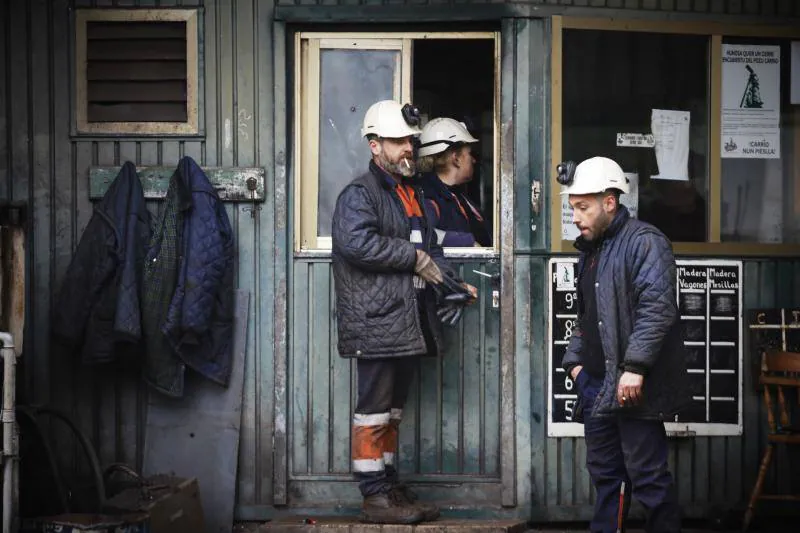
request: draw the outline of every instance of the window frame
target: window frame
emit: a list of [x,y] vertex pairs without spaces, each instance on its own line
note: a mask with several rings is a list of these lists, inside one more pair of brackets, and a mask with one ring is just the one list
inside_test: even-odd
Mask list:
[[[727,37],[740,37],[790,39],[800,39],[800,28],[785,26],[748,25],[695,21],[666,21],[635,19],[607,19],[553,16],[552,20],[551,53],[551,127],[552,138],[550,157],[550,201],[551,217],[550,250],[556,253],[575,252],[571,241],[562,240],[560,184],[556,181],[556,168],[562,159],[562,90],[563,84],[562,59],[563,29],[662,33],[706,36],[709,40],[709,112],[708,144],[709,148],[708,187],[708,230],[705,242],[673,242],[675,254],[699,256],[787,256],[800,255],[800,245],[750,242],[721,242],[722,193],[721,156],[722,41]],[[797,132],[793,149],[800,152],[800,132]],[[795,169],[796,175],[800,181],[800,169]]]
[[[74,67],[75,104],[74,111],[74,135],[80,136],[105,135],[200,135],[199,120],[199,70],[200,64],[198,9],[111,9],[87,8],[75,10],[74,27],[75,46]],[[87,22],[186,22],[186,92],[187,120],[183,122],[89,122],[87,115],[88,110],[87,49]]]
[[493,229],[493,245],[489,247],[459,248],[445,248],[445,254],[454,257],[471,257],[494,256],[499,252],[500,182],[500,31],[430,32],[399,31],[395,32],[335,32],[302,31],[295,33],[294,98],[294,146],[293,151],[294,199],[294,251],[296,255],[328,256],[332,249],[331,238],[318,236],[319,152],[319,117],[320,49],[399,50],[400,73],[395,84],[395,91],[402,102],[410,101],[413,91],[413,41],[425,39],[486,39],[494,42],[494,75],[495,79],[493,121],[493,168],[492,185],[495,192],[492,207]]

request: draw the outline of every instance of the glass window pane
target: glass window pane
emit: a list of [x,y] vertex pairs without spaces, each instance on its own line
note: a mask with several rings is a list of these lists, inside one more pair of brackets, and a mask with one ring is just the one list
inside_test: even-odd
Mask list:
[[399,75],[398,68],[400,52],[393,50],[351,50],[325,49],[320,51],[320,113],[319,162],[318,235],[324,237],[331,236],[331,221],[337,196],[345,185],[353,179],[366,171],[370,155],[368,146],[360,133],[364,114],[369,106],[376,101],[394,98],[395,76]]
[[[707,241],[708,139],[708,60],[709,38],[704,36],[568,29],[563,32],[562,143],[562,159],[578,161],[598,155],[614,158],[638,183],[638,191],[628,198],[623,197],[623,203],[637,204],[636,217],[656,225],[674,242],[703,242]],[[653,110],[688,112],[688,138],[670,136],[670,132],[686,130],[671,128],[657,138],[659,158],[654,147],[618,146],[618,133],[652,134]],[[672,149],[662,149],[672,141]]]
[[723,241],[734,242],[800,244],[800,167],[798,160],[800,107],[790,104],[790,85],[791,42],[787,41],[746,38],[724,38],[723,43],[722,131],[721,146],[721,171],[721,236]]

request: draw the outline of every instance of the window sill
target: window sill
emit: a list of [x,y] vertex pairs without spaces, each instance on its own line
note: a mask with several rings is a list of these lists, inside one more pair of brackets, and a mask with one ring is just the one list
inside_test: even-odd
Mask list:
[[[479,260],[486,260],[497,259],[500,255],[499,251],[489,247],[484,248],[475,247],[471,248],[444,248],[445,257],[449,259],[461,259],[468,260],[472,259]],[[304,259],[308,260],[321,259],[331,259],[331,249],[302,249],[294,252],[295,259]]]

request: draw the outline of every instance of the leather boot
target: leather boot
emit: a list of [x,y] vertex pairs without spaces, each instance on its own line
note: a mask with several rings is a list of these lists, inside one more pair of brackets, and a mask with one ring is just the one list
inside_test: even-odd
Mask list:
[[408,504],[417,508],[423,512],[425,521],[435,521],[440,515],[440,510],[436,505],[428,503],[420,502],[417,495],[405,483],[399,482],[392,488],[392,491],[398,493],[399,497]]
[[386,492],[364,497],[360,519],[363,522],[381,524],[416,524],[422,522],[425,517],[422,510],[405,502],[400,495],[393,491]]

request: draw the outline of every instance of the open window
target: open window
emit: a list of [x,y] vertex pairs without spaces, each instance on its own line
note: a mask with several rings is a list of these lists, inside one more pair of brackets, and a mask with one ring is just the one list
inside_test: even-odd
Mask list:
[[[412,102],[420,109],[423,121],[442,116],[456,119],[465,123],[473,136],[479,139],[475,175],[466,188],[467,193],[489,224],[493,243],[497,242],[498,139],[499,57],[499,40],[496,32],[430,33],[392,33],[300,33],[296,34],[295,95],[295,173],[296,179],[295,250],[325,252],[331,249],[331,219],[338,194],[346,184],[366,171],[370,155],[367,142],[359,135],[364,114],[372,103],[385,99]],[[469,248],[471,254],[478,248]]]

